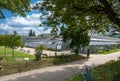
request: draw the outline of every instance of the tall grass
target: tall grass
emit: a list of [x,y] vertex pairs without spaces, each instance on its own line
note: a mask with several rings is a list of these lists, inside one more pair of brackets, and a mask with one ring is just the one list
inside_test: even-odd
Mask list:
[[[92,80],[95,81],[120,81],[120,60],[116,61],[113,60],[103,65],[97,66],[99,67],[96,67],[90,71],[93,77]],[[76,75],[69,81],[83,81],[82,77],[81,77],[77,75]]]

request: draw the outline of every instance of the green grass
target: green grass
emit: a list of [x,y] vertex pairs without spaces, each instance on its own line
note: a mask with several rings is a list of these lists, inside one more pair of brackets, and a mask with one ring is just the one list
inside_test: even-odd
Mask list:
[[[4,46],[0,47],[0,57],[3,57],[5,60],[10,61],[12,60],[12,49],[8,48],[6,48],[6,54],[4,54],[4,47],[2,47]],[[31,59],[30,60],[34,59],[34,56],[26,53],[14,50],[14,59],[23,59],[27,57]]]
[[[90,71],[93,78],[92,77],[92,81],[120,81],[120,60],[116,61],[113,60],[103,65],[101,65],[95,68]],[[69,81],[83,81],[82,77],[81,77],[77,75],[76,75]],[[116,79],[118,80],[115,80]]]
[[[21,72],[22,72],[35,69],[40,68],[51,66],[63,64],[74,61],[79,60],[87,58],[79,55],[77,55],[71,54],[66,56],[60,55],[62,56],[53,57],[49,57],[43,58],[39,61],[34,61],[34,59],[35,59],[33,55],[30,55],[22,52],[16,51],[15,50],[14,59],[13,61],[11,57],[11,49],[7,48],[7,53],[5,57],[4,54],[4,50],[2,46],[0,49],[0,57],[3,57],[4,59],[2,63],[3,69],[0,70],[0,76],[14,73]],[[27,62],[23,59],[26,57],[30,58],[30,60],[26,63]]]
[[107,50],[99,50],[98,53],[105,54],[109,54],[117,52],[120,52],[120,49],[111,49]]
[[[92,71],[92,73],[94,76],[94,80],[97,81],[115,81],[113,80],[116,75],[116,74],[120,73],[120,59],[119,61],[115,61],[113,60],[109,62],[96,68]],[[119,81],[120,81],[120,74],[119,76]]]

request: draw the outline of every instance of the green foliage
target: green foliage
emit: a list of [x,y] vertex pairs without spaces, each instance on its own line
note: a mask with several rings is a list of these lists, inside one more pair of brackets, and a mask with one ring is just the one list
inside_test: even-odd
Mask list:
[[88,67],[86,67],[85,73],[81,74],[78,76],[79,75],[74,75],[72,79],[70,80],[73,81],[93,81],[92,78],[92,76]]
[[0,46],[7,46],[8,45],[8,41],[9,39],[8,35],[0,35]]
[[[70,55],[66,58],[62,58],[62,60],[58,55],[57,59],[56,57],[52,57],[42,58],[41,60],[37,61],[33,61],[34,57],[33,55],[26,54],[22,52],[16,51],[15,52],[15,60],[14,62],[10,60],[11,58],[11,57],[7,55],[4,59],[3,64],[3,68],[4,69],[0,70],[0,76],[3,75],[10,74],[18,72],[28,71],[29,70],[41,68],[55,65],[58,65],[74,61],[84,59],[86,58],[84,56],[76,55],[78,56],[74,55],[68,54]],[[31,59],[28,61],[28,64],[26,68],[26,64],[24,58],[25,58],[27,57]],[[11,52],[10,49],[7,49],[7,54],[9,54]],[[2,54],[1,54],[3,50],[4,49],[0,49],[0,56],[2,56]]]
[[1,58],[0,56],[0,60],[3,60],[2,56]]
[[[11,55],[12,57],[11,52],[11,48],[7,47],[6,49],[7,51],[6,52],[6,56],[4,58],[4,47],[2,46],[0,46],[0,57],[1,57],[8,62],[14,62],[10,60],[12,60]],[[15,56],[14,54],[14,61],[16,59],[20,59],[24,60],[25,57],[29,57],[31,61],[32,59],[33,61],[34,57],[33,55],[30,55],[26,53],[18,51],[15,50],[14,52]]]
[[29,32],[29,36],[32,36],[33,34],[31,29]]
[[35,32],[33,32],[33,36],[36,36]]
[[83,48],[89,44],[90,38],[88,35],[88,31],[86,31],[86,29],[81,28],[83,27],[76,26],[74,27],[70,26],[67,28],[61,28],[62,31],[61,34],[63,37],[63,41],[65,42],[69,42],[66,40],[71,40],[70,43],[70,48],[75,48],[75,51],[77,55],[78,53],[80,48]]
[[[100,0],[67,0],[69,1],[62,0],[58,1],[60,0],[45,0],[41,3],[41,7],[39,7],[39,4],[36,4],[35,9],[38,8],[39,8],[43,15],[43,19],[47,19],[47,21],[43,22],[43,24],[48,26],[55,27],[59,27],[63,26],[68,27],[68,26],[73,24],[74,23],[81,24],[83,28],[91,30],[95,30],[99,32],[102,32],[108,29],[109,24],[113,24],[109,21],[111,21],[109,17],[108,16],[109,14],[103,9],[105,8],[104,5]],[[107,1],[103,3],[107,3],[108,3],[108,5],[112,4],[110,7],[112,6],[114,10],[119,9],[120,6],[117,6],[117,8],[114,4],[119,3],[115,0],[110,1],[104,0]],[[116,10],[115,14],[117,12]],[[74,24],[73,27],[75,27]],[[44,17],[47,16],[46,18]],[[50,13],[52,14],[49,14]]]
[[109,54],[113,53],[118,52],[120,51],[120,49],[108,49],[107,51],[105,50],[99,50],[98,53],[103,54]]
[[4,53],[6,56],[6,47],[11,47],[12,49],[12,59],[14,55],[14,48],[22,45],[22,41],[21,36],[15,35],[0,35],[0,38],[3,38],[0,40],[1,42],[0,46],[5,46]]
[[30,30],[28,35],[31,36],[35,36],[35,32],[31,30]]
[[55,34],[56,30],[57,30],[61,29],[62,33],[60,34],[63,36],[63,40],[71,40],[70,46],[71,48],[75,47],[76,51],[76,54],[78,54],[78,50],[79,48],[87,46],[89,43],[89,38],[88,33],[90,29],[93,32],[101,32],[103,33],[108,30],[109,25],[115,23],[113,24],[118,24],[116,25],[120,26],[120,20],[117,15],[120,13],[115,10],[120,8],[120,6],[115,7],[117,6],[113,5],[118,3],[117,0],[81,0],[47,0],[43,0],[43,2],[39,4],[37,4],[32,8],[35,9],[39,9],[43,16],[41,16],[41,19],[43,19],[43,26],[47,26],[46,25],[53,28],[52,32],[54,32]]
[[79,75],[76,75],[74,76],[73,77],[70,81],[83,81],[82,77],[81,79]]
[[[111,24],[115,26],[118,25],[119,27],[116,27],[117,30],[120,29],[120,18],[119,17],[120,13],[119,11],[120,5],[118,5],[120,2],[120,1],[118,2],[118,0],[66,0],[43,0],[43,2],[39,4],[38,3],[32,8],[35,9],[39,9],[43,16],[41,16],[41,19],[43,19],[43,26],[46,25],[53,28],[53,29],[57,29],[57,30],[61,28],[65,28],[65,29],[60,31],[65,32],[67,32],[64,34],[62,33],[64,39],[66,40],[71,39],[71,47],[77,46],[78,49],[77,43],[78,42],[78,44],[81,44],[85,46],[89,43],[88,42],[89,37],[87,35],[89,30],[91,30],[91,32],[100,32],[105,33],[103,32],[108,31],[110,23]],[[82,38],[82,36],[80,35],[85,35],[85,37]],[[81,40],[83,42],[78,41],[77,40]],[[85,38],[85,40],[86,41],[82,40]],[[74,38],[75,36],[77,38]],[[76,36],[79,35],[81,36]],[[81,43],[84,42],[83,44]],[[116,4],[117,6],[115,6]],[[72,37],[73,35],[74,37]],[[53,33],[53,30],[52,31]],[[64,31],[65,30],[67,31]],[[85,43],[87,44],[84,44]]]
[[[113,60],[103,65],[101,65],[97,67],[96,67],[90,71],[93,75],[93,79],[92,77],[93,80],[91,81],[119,81],[120,79],[120,67],[119,69],[120,64],[120,60],[115,61]],[[81,76],[76,78],[75,76],[74,80],[73,79],[69,81],[83,81],[84,80],[78,80],[83,78]]]
[[37,60],[37,61],[41,59],[42,51],[47,48],[43,45],[41,45],[35,48],[36,55],[35,53],[35,60]]
[[86,72],[84,73],[84,77],[85,81],[92,81],[92,77],[90,71],[88,67],[86,67]]
[[120,81],[120,72],[118,72],[118,74],[117,72],[113,78],[114,81]]
[[9,10],[15,17],[18,13],[19,14],[23,16],[25,16],[25,12],[29,12],[30,10],[30,0],[0,0],[0,18],[5,18],[5,16],[3,12],[1,11],[4,10]]
[[13,35],[18,35],[17,31],[13,31]]
[[15,35],[8,35],[8,40],[9,38],[8,42],[8,44],[9,42],[8,47],[16,48],[15,47],[21,46],[22,42],[21,36]]
[[116,61],[113,60],[103,65],[99,66],[99,67],[94,69],[92,73],[94,74],[94,80],[97,81],[97,80],[100,81],[111,81],[115,78],[113,77],[117,75],[115,74],[120,72],[120,67],[119,69],[120,64],[120,60]]
[[41,54],[41,52],[37,52],[35,55],[35,60],[38,61],[41,59],[42,52]]
[[21,36],[15,35],[8,35],[9,37],[8,44],[9,42],[8,47],[11,47],[12,49],[12,60],[14,57],[14,48],[17,47],[21,46],[22,45],[22,41]]
[[[72,62],[78,60],[85,59],[86,57],[79,55],[70,54],[68,55],[61,55],[59,56],[58,54],[58,56],[54,58],[53,63],[53,64],[58,65],[65,63]],[[52,57],[51,56],[51,58],[52,58]]]

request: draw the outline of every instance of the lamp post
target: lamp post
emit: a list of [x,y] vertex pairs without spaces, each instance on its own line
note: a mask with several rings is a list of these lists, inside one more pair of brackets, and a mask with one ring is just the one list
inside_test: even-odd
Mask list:
[[58,44],[56,44],[56,48],[55,57],[57,56],[57,52]]
[[89,57],[90,52],[88,48],[87,51],[87,57]]

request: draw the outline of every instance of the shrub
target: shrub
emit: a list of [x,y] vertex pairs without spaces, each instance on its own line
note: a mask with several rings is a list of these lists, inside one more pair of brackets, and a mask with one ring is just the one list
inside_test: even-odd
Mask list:
[[43,45],[41,45],[35,48],[36,55],[35,53],[35,60],[37,60],[37,61],[41,59],[42,51],[47,48]]
[[0,60],[3,60],[2,56],[1,58],[0,56]]
[[79,75],[76,75],[74,76],[73,77],[70,81],[83,81],[82,77],[81,79]]
[[119,72],[114,76],[113,81],[120,81],[120,72]]

